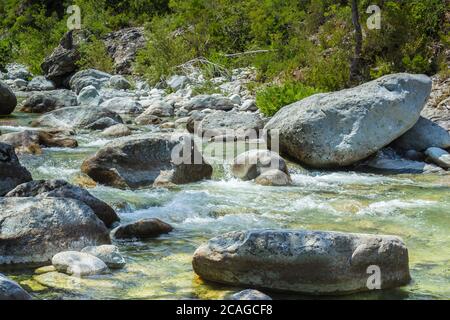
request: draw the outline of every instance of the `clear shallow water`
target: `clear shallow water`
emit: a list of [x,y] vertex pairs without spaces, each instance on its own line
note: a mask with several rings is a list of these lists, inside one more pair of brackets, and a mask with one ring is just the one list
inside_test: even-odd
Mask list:
[[[359,299],[450,299],[450,175],[385,175],[349,172],[329,172],[307,171],[291,163],[291,172],[295,186],[289,187],[265,187],[231,178],[228,166],[215,165],[213,180],[181,186],[173,190],[155,189],[149,188],[136,191],[120,190],[102,186],[95,187],[89,191],[117,209],[123,222],[152,217],[157,217],[175,226],[175,231],[160,238],[146,241],[116,243],[128,261],[127,267],[108,275],[86,279],[80,279],[52,274],[34,275],[34,270],[18,270],[7,273],[40,298],[51,299],[192,299],[216,299],[243,288],[237,288],[205,283],[193,273],[191,265],[192,254],[202,242],[227,231],[262,228],[297,228],[398,235],[403,238],[409,248],[410,264],[413,281],[409,286],[394,290],[353,295],[344,298]],[[109,140],[87,133],[76,136],[81,146],[77,149],[45,149],[42,156],[21,156],[22,163],[32,172],[34,179],[62,178],[74,182],[79,181],[81,162]],[[6,120],[0,120],[0,131],[5,132],[28,126],[29,116],[20,115],[4,126]],[[271,294],[275,297],[302,298],[306,297]]]

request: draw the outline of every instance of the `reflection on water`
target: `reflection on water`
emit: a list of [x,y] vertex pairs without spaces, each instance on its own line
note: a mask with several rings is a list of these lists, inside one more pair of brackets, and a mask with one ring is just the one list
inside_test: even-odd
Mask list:
[[[228,166],[216,165],[213,180],[181,186],[175,190],[155,189],[149,188],[136,191],[121,190],[100,186],[90,190],[93,194],[114,206],[124,222],[151,217],[157,217],[173,225],[176,231],[154,240],[116,243],[128,261],[126,268],[107,275],[76,281],[67,276],[51,273],[33,276],[33,270],[20,270],[8,274],[41,298],[100,299],[216,299],[240,289],[231,287],[205,283],[193,273],[191,265],[192,254],[201,243],[214,236],[233,230],[263,228],[297,228],[398,235],[402,237],[409,248],[411,272],[414,280],[409,286],[395,290],[354,295],[346,298],[373,299],[426,299],[431,298],[450,299],[450,175],[377,175],[364,173],[307,171],[291,163],[290,167],[294,183],[293,187],[265,187],[231,178]],[[109,141],[94,134],[83,133],[77,136],[81,147],[77,149],[46,148],[42,156],[21,156],[21,161],[32,172],[34,179],[62,178],[73,182],[80,174],[79,168],[83,160]],[[26,126],[25,119],[16,120],[16,126]],[[295,298],[308,298],[275,294],[274,297]],[[0,131],[12,131],[3,126],[0,120]]]

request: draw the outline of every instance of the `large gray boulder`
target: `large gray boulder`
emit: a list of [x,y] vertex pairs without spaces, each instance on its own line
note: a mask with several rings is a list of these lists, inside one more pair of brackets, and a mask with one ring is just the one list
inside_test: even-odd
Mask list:
[[120,226],[112,231],[112,237],[116,239],[140,239],[155,238],[163,234],[167,234],[173,230],[172,226],[158,219],[154,218],[150,218],[148,219],[144,219],[133,222]]
[[278,130],[279,136],[280,150],[303,163],[316,168],[326,168],[346,166],[350,165],[369,156],[401,136],[414,126],[419,119],[422,110],[431,92],[431,79],[424,75],[395,74],[383,77],[354,88],[327,94],[317,94],[283,108],[264,127],[268,130]]
[[146,122],[145,121],[145,120],[151,118],[152,116],[163,117],[170,117],[174,115],[174,110],[173,106],[163,101],[154,101],[140,116],[136,118],[136,123]]
[[80,106],[76,107],[70,107],[58,109],[47,113],[32,122],[32,126],[37,127],[54,127],[67,129],[82,128],[88,127],[97,121],[104,118],[111,118],[113,124],[123,123],[122,118],[117,113],[100,107],[88,106]]
[[43,76],[36,76],[28,83],[27,88],[28,91],[45,91],[54,90],[55,88],[55,84],[51,81],[47,79]]
[[181,184],[193,182],[212,177],[212,167],[206,163],[197,149],[190,136],[186,136],[179,134],[164,134],[158,133],[137,135],[118,139],[101,148],[95,155],[85,160],[81,167],[82,171],[99,183],[120,188],[135,188],[151,186],[162,172],[172,171],[172,183]]
[[[304,294],[323,295],[346,294],[364,291],[375,288],[386,289],[407,285],[410,280],[408,250],[400,238],[390,236],[341,233],[337,232],[274,230],[263,230],[261,231],[233,232],[212,239],[197,249],[193,258],[193,270],[205,280],[240,286],[247,286],[282,291],[290,291]],[[377,270],[379,274],[370,274]],[[381,282],[377,283],[377,276]]]
[[103,100],[97,89],[94,86],[90,85],[88,86],[83,88],[78,95],[77,100],[80,105],[99,106]]
[[231,111],[227,112],[223,111],[216,111],[205,116],[201,122],[199,130],[202,135],[207,135],[211,137],[222,135],[224,135],[230,132],[235,135],[251,136],[255,139],[258,135],[260,130],[264,128],[264,122],[257,114],[251,113]]
[[278,170],[288,175],[288,168],[285,160],[276,153],[272,151],[268,150],[264,150],[254,149],[246,152],[239,155],[234,159],[231,169],[233,175],[238,178],[246,181],[255,179],[259,176],[265,172],[272,170]]
[[15,152],[13,147],[10,144],[0,143],[0,197],[4,196],[7,193],[13,189],[17,186],[21,184],[32,180],[30,172],[24,167],[20,163]]
[[54,255],[65,250],[80,250],[87,246],[111,243],[108,232],[103,222],[99,220],[90,207],[79,200],[63,198],[46,198],[42,199],[32,198],[0,198],[0,221],[2,221],[2,227],[0,231],[0,264],[41,264],[49,262]]
[[70,79],[69,84],[70,88],[78,95],[82,89],[88,86],[92,86],[98,90],[107,85],[111,77],[111,75],[107,73],[98,70],[92,69],[88,69],[77,72]]
[[102,103],[101,103],[100,107],[115,112],[119,114],[138,114],[142,112],[143,110],[141,105],[136,101],[131,98],[125,97],[116,97],[118,98],[113,98]]
[[14,110],[17,104],[17,99],[15,95],[11,89],[4,82],[0,81],[0,115],[7,115],[11,114]]
[[131,88],[132,86],[130,82],[124,77],[120,75],[115,75],[110,78],[109,83],[110,87],[111,87],[118,90],[126,90]]
[[19,80],[17,79],[24,80],[30,80],[28,79],[32,77],[31,71],[30,73],[26,66],[16,63],[11,63],[6,66],[6,79],[15,80]]
[[0,301],[9,300],[30,300],[32,299],[31,295],[26,292],[19,284],[13,281],[2,274],[0,272]]
[[405,150],[412,150],[423,151],[431,147],[435,147],[445,149],[450,147],[450,133],[444,128],[430,120],[422,117],[420,117],[419,121],[408,131],[394,142],[395,147]]
[[104,222],[107,227],[111,227],[116,222],[121,221],[116,213],[108,204],[93,196],[86,190],[80,187],[71,184],[63,180],[35,180],[18,186],[7,194],[6,197],[25,197],[48,198],[69,198],[78,200],[84,203],[90,207],[100,220]]
[[436,164],[445,169],[450,169],[450,154],[446,151],[442,149],[434,147],[430,147],[432,148],[428,148],[425,152],[425,155],[432,161]]
[[56,90],[44,92],[37,92],[30,95],[22,104],[20,108],[20,112],[35,113],[42,113],[49,112],[54,110],[77,105],[77,97],[72,91],[64,89]]
[[70,275],[81,277],[88,276],[99,275],[107,273],[109,270],[106,264],[100,259],[90,254],[82,252],[70,251],[67,251],[56,254],[52,259],[52,264],[58,272],[64,273]]

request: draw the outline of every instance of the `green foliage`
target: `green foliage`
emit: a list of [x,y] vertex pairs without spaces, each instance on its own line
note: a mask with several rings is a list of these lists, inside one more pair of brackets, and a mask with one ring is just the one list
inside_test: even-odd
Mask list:
[[106,72],[111,73],[113,72],[114,63],[111,57],[107,53],[105,44],[94,36],[92,36],[88,42],[81,44],[79,48],[80,56],[81,57],[77,64],[81,69],[86,69],[90,68],[95,69]]
[[282,85],[278,86],[274,86],[268,87],[257,92],[256,99],[256,103],[260,111],[267,116],[272,116],[283,107],[290,104],[303,99],[307,97],[320,92],[320,91],[314,88],[310,87],[298,82],[287,82]]

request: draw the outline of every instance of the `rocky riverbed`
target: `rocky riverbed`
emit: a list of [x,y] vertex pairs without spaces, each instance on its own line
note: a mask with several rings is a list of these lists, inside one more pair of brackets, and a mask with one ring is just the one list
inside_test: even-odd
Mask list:
[[[253,94],[245,88],[254,76],[252,69],[234,70],[232,78],[212,78],[220,94],[195,95],[193,90],[204,81],[201,73],[173,77],[165,84],[172,89],[151,88],[142,81],[92,70],[84,70],[71,75],[66,88],[43,77],[32,78],[24,66],[12,65],[3,77],[1,91],[10,98],[0,101],[0,122],[2,227],[0,234],[0,270],[34,297],[40,299],[223,299],[247,288],[259,288],[273,298],[309,298],[311,294],[350,294],[345,298],[384,299],[447,299],[450,295],[448,266],[450,261],[449,238],[450,180],[446,150],[450,147],[448,128],[448,82],[435,78],[433,84],[426,76],[394,75],[343,93],[313,97],[284,109],[272,119],[267,119],[256,110]],[[280,129],[282,158],[274,152],[246,152],[245,148],[254,148],[260,140],[242,141],[244,135],[264,127]],[[379,264],[386,273],[384,290],[367,290],[364,280],[367,265]],[[194,140],[200,161],[193,166],[172,162],[171,150],[190,147]],[[182,139],[182,133],[193,132],[195,120],[201,122],[210,139]],[[224,139],[231,148],[238,141],[245,147],[224,163],[225,151],[205,152],[223,146]],[[295,281],[284,282],[286,265],[291,270],[310,270]],[[26,294],[1,277],[0,288],[8,288],[13,297],[25,298]],[[254,159],[254,165],[247,166],[232,162],[237,155],[244,159]],[[224,263],[217,266],[210,259],[220,253]],[[297,230],[334,231],[343,233],[301,233]],[[34,235],[32,245],[20,227]],[[260,237],[272,245],[258,247]],[[312,264],[317,266],[322,275],[310,271]],[[394,261],[385,265],[384,254]],[[51,69],[61,82],[61,72]],[[238,130],[231,137],[226,129]],[[299,259],[289,261],[290,252]]]

